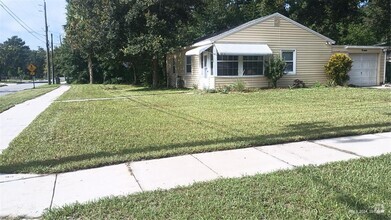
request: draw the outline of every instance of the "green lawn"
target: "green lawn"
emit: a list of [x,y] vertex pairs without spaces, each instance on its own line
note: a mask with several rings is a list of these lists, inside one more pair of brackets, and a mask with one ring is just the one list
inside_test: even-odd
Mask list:
[[40,86],[33,89],[24,90],[19,92],[9,94],[2,96],[0,96],[0,113],[18,104],[34,98],[40,96],[53,90],[59,87],[57,86],[59,85],[43,85],[45,86]]
[[[20,172],[48,173],[68,171],[100,166],[128,161],[164,157],[189,153],[248,147],[256,145],[262,145],[321,138],[379,132],[391,131],[391,90],[347,88],[335,88],[262,90],[257,92],[247,93],[217,94],[203,93],[192,90],[149,90],[142,87],[90,85],[75,85],[59,99],[63,102],[55,102],[12,142],[9,148],[0,155],[0,173]],[[114,99],[89,101],[71,101],[76,99],[101,98],[108,97]]]
[[391,219],[391,174],[389,169],[391,165],[391,154],[377,157],[330,164],[319,167],[305,167],[297,169],[262,175],[237,179],[222,179],[207,183],[199,183],[189,187],[178,188],[174,190],[147,192],[120,198],[105,199],[83,205],[79,204],[49,211],[44,214],[43,219],[380,219]]

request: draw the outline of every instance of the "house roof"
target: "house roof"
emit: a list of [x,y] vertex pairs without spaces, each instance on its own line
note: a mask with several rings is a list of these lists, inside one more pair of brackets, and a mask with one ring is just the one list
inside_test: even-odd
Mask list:
[[315,35],[333,44],[335,43],[335,41],[317,32],[312,30],[305,26],[300,24],[297,22],[279,13],[276,13],[256,19],[253,20],[221,33],[206,39],[200,41],[193,44],[192,46],[200,46],[213,43],[225,37],[240,31],[244,29],[263,22],[271,18],[278,17],[279,17]]

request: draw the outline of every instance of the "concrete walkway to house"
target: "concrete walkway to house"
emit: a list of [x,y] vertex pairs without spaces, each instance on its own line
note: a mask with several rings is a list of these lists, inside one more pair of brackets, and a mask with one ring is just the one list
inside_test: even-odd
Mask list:
[[0,153],[9,146],[10,142],[17,136],[41,113],[56,99],[60,96],[71,87],[64,85],[50,92],[38,97],[16,105],[0,114]]
[[311,164],[318,165],[332,162],[376,156],[383,154],[391,153],[391,132],[375,134],[291,143],[278,145],[255,147],[233,150],[194,154],[167,158],[133,162],[110,166],[65,173],[46,175],[24,174],[0,174],[0,217],[11,216],[36,217],[41,216],[44,210],[77,202],[82,203],[110,196],[121,196],[159,189],[168,189],[180,186],[190,185],[195,182],[209,181],[220,178],[237,177],[271,172],[284,169],[290,169]]

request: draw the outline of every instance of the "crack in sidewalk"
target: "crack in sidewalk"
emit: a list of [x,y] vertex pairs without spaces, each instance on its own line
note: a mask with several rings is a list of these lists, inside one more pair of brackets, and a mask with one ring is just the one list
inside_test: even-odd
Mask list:
[[58,174],[55,174],[54,186],[53,187],[51,200],[49,208],[49,210],[51,210],[53,205],[54,198],[56,189],[57,181]]
[[145,191],[142,187],[140,183],[132,171],[132,169],[130,165],[132,163],[127,163],[126,165],[130,174],[135,180],[141,191],[143,192]]
[[[277,157],[278,156],[275,156],[262,150],[263,149],[258,149],[257,147],[253,147],[254,149],[270,156],[278,160],[291,166],[294,168],[299,167],[296,165],[294,165],[290,163],[289,162]],[[295,156],[298,156],[294,154],[293,154],[290,152],[286,151],[286,152],[291,154]],[[305,160],[304,158],[299,157],[300,159]],[[281,150],[283,150],[282,148]]]
[[341,152],[349,154],[360,157],[361,159],[361,157],[365,157],[366,156],[355,153],[351,151],[341,149],[328,145],[320,143],[318,143],[315,141],[307,141],[317,145],[327,148],[335,150]]

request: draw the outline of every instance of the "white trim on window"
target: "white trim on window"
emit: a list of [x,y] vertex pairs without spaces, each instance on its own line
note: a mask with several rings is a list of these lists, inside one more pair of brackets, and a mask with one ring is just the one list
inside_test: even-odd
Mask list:
[[281,59],[283,56],[282,57],[283,52],[292,52],[293,54],[293,60],[285,61],[288,62],[292,62],[293,64],[293,71],[289,71],[284,73],[287,75],[295,75],[296,73],[296,61],[297,63],[296,56],[296,49],[281,49],[280,53]]

